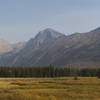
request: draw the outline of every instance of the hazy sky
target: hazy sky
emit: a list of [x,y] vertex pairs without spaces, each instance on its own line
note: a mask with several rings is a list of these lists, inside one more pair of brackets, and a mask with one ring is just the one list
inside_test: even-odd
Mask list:
[[14,42],[27,40],[35,36],[38,32],[38,31],[42,30],[46,28],[52,28],[57,30],[66,34],[70,34],[76,32],[85,32],[98,27],[100,26],[100,0],[0,0],[0,38],[2,38],[11,41],[9,42]]

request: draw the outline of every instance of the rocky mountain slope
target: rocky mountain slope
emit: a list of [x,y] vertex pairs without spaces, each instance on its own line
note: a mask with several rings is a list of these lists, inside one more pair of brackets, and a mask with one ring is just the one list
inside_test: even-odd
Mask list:
[[36,35],[36,37],[28,41],[24,47],[19,52],[15,53],[10,52],[12,53],[4,54],[0,59],[0,64],[5,66],[46,66],[50,64],[54,65],[55,66],[65,66],[68,64],[80,65],[76,67],[99,67],[100,63],[99,64],[100,58],[100,28],[98,28],[96,29],[86,33],[77,33],[67,36],[64,35],[52,29],[47,29],[40,32]]

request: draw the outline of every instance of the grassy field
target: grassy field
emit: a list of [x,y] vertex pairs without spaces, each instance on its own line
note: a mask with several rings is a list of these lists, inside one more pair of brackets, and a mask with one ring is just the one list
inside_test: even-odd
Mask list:
[[65,77],[63,78],[0,78],[0,100],[100,100],[100,79],[95,77],[79,77],[79,80],[74,80],[74,78],[72,77]]

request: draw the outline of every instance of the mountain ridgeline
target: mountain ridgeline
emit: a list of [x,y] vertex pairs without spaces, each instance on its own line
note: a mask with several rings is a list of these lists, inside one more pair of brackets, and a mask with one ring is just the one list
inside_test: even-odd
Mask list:
[[67,36],[63,34],[52,29],[49,28],[39,32],[35,37],[35,38],[30,39],[28,42],[19,45],[19,44],[12,46],[15,48],[8,51],[11,51],[9,52],[3,53],[0,57],[0,65],[3,66],[42,66],[48,66],[49,64],[53,65],[57,67],[64,67],[70,65],[70,67],[72,67],[77,68],[75,67],[82,68],[86,68],[84,67],[92,68],[96,68],[100,66],[100,28],[98,28],[89,32],[85,33],[78,33],[72,34]]

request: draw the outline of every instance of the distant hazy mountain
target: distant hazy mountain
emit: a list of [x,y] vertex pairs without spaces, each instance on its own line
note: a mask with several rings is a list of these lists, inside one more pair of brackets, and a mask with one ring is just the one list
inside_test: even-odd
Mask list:
[[18,52],[16,53],[12,53],[4,54],[0,59],[0,63],[1,65],[18,66],[45,66],[51,64],[55,66],[65,66],[68,64],[74,64],[74,68],[76,64],[76,66],[81,68],[82,67],[99,67],[100,65],[100,28],[98,28],[96,29],[86,33],[77,33],[67,36],[64,35],[52,29],[47,29],[40,32],[36,35],[36,37],[28,41],[24,47]]
[[14,51],[12,52],[17,52],[21,50],[25,45],[25,42],[21,42],[13,44],[10,43],[6,40],[0,39],[0,55],[11,52]]
[[8,41],[1,39],[0,40],[0,55],[11,51],[13,50],[12,46]]
[[13,52],[19,52],[26,44],[26,42],[17,42],[19,43],[12,44]]

